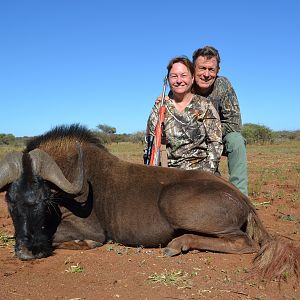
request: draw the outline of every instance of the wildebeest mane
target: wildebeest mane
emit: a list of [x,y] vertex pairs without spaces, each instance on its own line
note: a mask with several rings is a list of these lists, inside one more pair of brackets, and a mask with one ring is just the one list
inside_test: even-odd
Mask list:
[[33,138],[28,141],[26,148],[23,152],[29,152],[34,149],[41,147],[43,145],[51,144],[55,141],[57,145],[61,144],[65,145],[69,142],[74,143],[74,141],[81,143],[86,143],[93,144],[101,149],[105,149],[101,142],[92,131],[88,130],[86,127],[79,124],[72,124],[70,125],[62,125],[54,127],[53,129],[43,134]]

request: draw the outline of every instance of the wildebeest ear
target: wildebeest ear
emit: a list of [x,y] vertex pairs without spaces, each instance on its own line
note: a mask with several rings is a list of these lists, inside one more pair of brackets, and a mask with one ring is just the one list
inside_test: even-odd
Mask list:
[[67,178],[64,175],[62,171],[53,158],[48,154],[44,151],[40,149],[35,149],[29,152],[32,160],[32,166],[35,173],[40,176],[44,179],[50,181],[62,190],[67,193],[72,194],[79,194],[83,186],[84,180],[83,156],[81,147],[79,144],[77,145],[78,159],[77,172],[75,172],[75,178],[73,182],[69,182]]
[[4,159],[0,161],[0,192],[6,186],[14,181],[19,178],[21,174],[23,169],[22,164],[22,159],[23,153],[21,152],[14,151],[9,153],[8,153]]

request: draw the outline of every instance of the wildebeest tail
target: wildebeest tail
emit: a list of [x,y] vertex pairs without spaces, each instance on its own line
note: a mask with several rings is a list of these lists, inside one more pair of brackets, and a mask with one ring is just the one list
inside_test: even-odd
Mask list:
[[251,239],[259,244],[260,248],[254,259],[254,266],[253,271],[262,278],[268,280],[275,279],[282,280],[286,280],[290,277],[295,276],[298,281],[300,277],[300,249],[291,243],[291,242],[277,236],[272,237],[267,231],[258,217],[255,211],[252,211],[248,217],[247,233]]

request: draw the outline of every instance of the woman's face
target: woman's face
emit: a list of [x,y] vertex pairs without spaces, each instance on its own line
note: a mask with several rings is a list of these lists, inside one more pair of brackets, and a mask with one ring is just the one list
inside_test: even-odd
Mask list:
[[184,94],[191,92],[191,90],[194,79],[190,71],[183,63],[179,62],[173,64],[172,68],[170,70],[168,78],[171,91],[175,94],[181,95]]

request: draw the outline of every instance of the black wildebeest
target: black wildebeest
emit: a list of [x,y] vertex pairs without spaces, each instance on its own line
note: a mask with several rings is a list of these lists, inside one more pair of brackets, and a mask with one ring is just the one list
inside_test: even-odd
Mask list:
[[0,162],[0,190],[7,191],[6,198],[10,214],[14,223],[16,240],[15,251],[18,258],[26,260],[50,256],[54,247],[77,249],[89,249],[100,245],[110,240],[131,246],[158,247],[163,245],[165,254],[171,256],[193,249],[230,253],[247,253],[258,252],[254,261],[257,270],[266,277],[280,277],[287,272],[300,276],[300,250],[289,243],[272,237],[265,229],[249,199],[224,179],[202,171],[188,171],[176,169],[144,166],[123,161],[108,152],[93,135],[90,131],[76,124],[69,126],[61,126],[31,140],[23,152],[13,152]]

